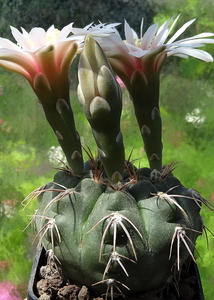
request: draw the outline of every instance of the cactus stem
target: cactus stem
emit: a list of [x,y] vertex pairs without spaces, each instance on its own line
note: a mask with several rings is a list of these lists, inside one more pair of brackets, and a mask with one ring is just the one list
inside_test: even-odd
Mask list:
[[69,107],[67,103],[64,99],[61,98],[57,100],[56,104],[56,108],[59,113],[62,114],[65,109],[69,110]]
[[[192,197],[181,195],[176,195],[170,194],[170,197],[177,197],[189,199],[194,200],[194,201],[199,208],[201,208],[201,204],[199,204],[199,202],[202,203],[208,208],[212,211],[214,211],[214,205],[213,205],[208,201],[205,199],[193,189],[189,189],[192,195]],[[171,188],[165,193],[162,192],[158,192],[160,193],[159,197],[160,196],[163,198],[163,195],[161,196],[161,193],[164,194],[166,194],[173,189],[180,186],[175,186]],[[151,194],[154,195],[158,195],[156,194]]]
[[82,156],[80,152],[76,150],[72,153],[71,158],[71,160],[76,160],[74,159],[82,158]]
[[41,246],[42,242],[42,240],[47,232],[50,230],[51,238],[52,251],[54,248],[54,237],[53,232],[54,228],[56,230],[59,242],[61,242],[61,238],[60,235],[56,222],[54,218],[48,218],[47,216],[35,215],[35,217],[39,217],[48,220],[48,221],[38,232],[33,240],[32,245],[39,236],[42,231],[44,231],[43,232],[39,240],[37,247]]
[[68,195],[74,194],[78,194],[80,193],[76,192],[74,188],[71,188],[69,189],[62,185],[54,182],[54,184],[56,184],[65,189],[65,190],[58,189],[54,189],[51,191],[56,191],[60,193],[50,201],[47,205],[44,210],[45,211],[47,210],[49,206],[56,202],[61,200]]
[[55,133],[58,140],[61,141],[63,140],[63,137],[60,132],[56,130]]
[[121,182],[123,178],[121,174],[117,171],[116,171],[112,174],[111,181],[111,182],[117,184]]
[[137,259],[137,257],[134,245],[131,237],[128,231],[122,221],[125,220],[132,226],[141,238],[143,237],[137,228],[129,219],[117,212],[114,213],[112,213],[104,217],[90,229],[87,233],[91,232],[93,229],[101,223],[108,219],[110,219],[103,233],[102,239],[101,241],[100,250],[99,261],[101,261],[102,254],[104,243],[104,241],[108,231],[113,224],[113,252],[116,252],[116,245],[117,229],[118,223],[120,226],[124,231],[130,243],[135,259],[136,261]]
[[106,155],[104,151],[99,148],[98,147],[98,152],[101,158],[106,158]]
[[158,108],[156,107],[155,106],[152,110],[151,115],[152,120],[155,121],[157,117],[160,118],[160,113]]
[[156,162],[160,160],[160,158],[157,154],[153,153],[149,158],[149,162]]
[[146,135],[150,135],[151,133],[151,131],[148,126],[144,125],[143,125],[141,129],[141,133],[143,136]]
[[[170,247],[169,259],[171,258],[172,254],[173,243],[174,243],[176,236],[177,238],[177,269],[179,272],[180,268],[180,245],[181,241],[182,241],[190,255],[194,262],[196,263],[193,253],[190,248],[191,245],[192,246],[194,251],[195,249],[199,255],[194,243],[191,240],[186,234],[186,230],[190,230],[197,233],[201,234],[202,233],[198,231],[190,228],[186,228],[177,226],[175,229],[172,239]],[[187,241],[189,242],[190,246],[188,244]],[[200,258],[200,255],[199,256]]]
[[[179,205],[173,197],[175,195],[168,195],[166,191],[166,193],[162,192],[158,192],[157,194],[151,193],[151,195],[157,196],[158,199],[162,199],[168,202],[169,203],[174,204],[177,208],[181,209],[180,210],[183,214],[187,221],[189,221],[189,218],[187,214],[183,208]],[[170,191],[172,189],[171,187]],[[186,196],[183,197],[186,198]],[[174,186],[173,188],[175,188]]]
[[[118,291],[119,291],[119,295],[121,295],[124,299],[125,297],[125,296],[117,285],[118,284],[120,284],[128,290],[130,290],[126,285],[121,282],[111,278],[109,279],[103,280],[93,284],[92,286],[99,284],[107,283],[105,284],[107,284],[107,288],[105,300],[107,300],[107,299],[109,295],[110,294],[111,300],[114,300],[114,288],[115,286]],[[110,293],[109,292],[110,289]]]
[[[109,269],[111,266],[111,265],[116,263],[119,264],[126,275],[128,277],[129,275],[122,263],[121,261],[121,257],[122,259],[126,259],[134,263],[136,263],[135,261],[125,256],[121,255],[115,251],[113,251],[112,253],[111,251],[110,257],[106,266],[103,276],[103,281],[107,272],[108,274]],[[108,254],[104,254],[102,255],[106,255]]]

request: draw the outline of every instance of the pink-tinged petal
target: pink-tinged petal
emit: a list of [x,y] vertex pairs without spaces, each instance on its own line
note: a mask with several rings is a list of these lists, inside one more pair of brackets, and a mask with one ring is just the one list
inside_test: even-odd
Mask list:
[[26,69],[22,68],[19,64],[18,66],[17,64],[10,61],[8,61],[0,60],[0,66],[5,69],[12,72],[16,73],[23,76],[24,77],[29,81],[33,80],[32,79],[32,78],[29,73],[28,73]]
[[19,30],[14,27],[10,26],[12,34],[17,42],[24,50],[28,50],[28,49],[32,48],[32,46],[29,42],[29,41],[26,37],[26,35],[23,35]]
[[43,47],[38,50],[34,53],[35,57],[35,61],[36,60],[41,73],[44,73],[50,82],[51,82],[53,77],[57,74],[57,70],[55,62],[55,55],[54,50],[55,50],[53,45],[49,45],[44,47]]
[[5,52],[9,52],[11,50],[16,51],[20,51],[20,52],[22,51],[21,48],[9,40],[4,38],[1,38],[0,36],[0,49],[2,48],[3,50],[3,47]]
[[154,39],[158,28],[158,24],[156,23],[152,25],[151,25],[145,33],[142,39],[141,44],[141,48],[144,50],[148,50],[152,43]]
[[67,38],[67,36],[71,33],[73,26],[73,22],[69,24],[62,28],[62,30],[61,30],[57,39],[57,41],[62,40],[66,38]]
[[181,55],[190,56],[206,62],[213,62],[213,57],[207,52],[200,49],[195,49],[184,47],[178,47],[177,49],[171,50],[168,53],[168,55],[175,55],[177,56],[181,54]]
[[193,19],[187,22],[173,35],[167,43],[168,44],[170,44],[174,41],[188,28],[196,19]]
[[124,68],[127,66],[122,62],[120,61],[116,58],[112,57],[108,59],[115,73],[119,76],[126,86],[128,89],[128,87],[130,84],[130,79],[132,74],[134,70],[132,67],[132,69]]
[[46,45],[46,33],[44,29],[40,27],[34,27],[30,32],[29,34],[31,38],[32,42],[33,45],[30,47],[34,48],[32,47],[38,48],[43,46]]
[[120,78],[119,76],[116,76],[116,80],[122,89],[127,87],[125,85],[124,83]]
[[75,56],[78,49],[78,44],[74,41],[70,40],[72,41],[62,42],[64,43],[59,43],[57,48],[55,50],[55,61],[58,72],[62,71],[63,72],[68,72],[70,66]]
[[11,51],[7,53],[3,50],[5,49],[0,49],[0,60],[2,60],[10,62],[18,65],[22,68],[25,69],[28,74],[33,78],[38,71],[38,66],[36,62],[37,61],[34,61],[29,53],[20,52],[9,50]]
[[133,31],[129,25],[125,19],[125,21],[124,28],[126,40],[129,44],[134,45],[135,45],[135,40],[133,35]]

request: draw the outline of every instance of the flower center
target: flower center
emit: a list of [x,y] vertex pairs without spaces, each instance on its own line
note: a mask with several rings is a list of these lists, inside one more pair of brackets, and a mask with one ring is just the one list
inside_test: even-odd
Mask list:
[[47,31],[46,34],[46,44],[48,45],[53,44],[55,43],[60,32],[58,29],[54,28],[52,29]]

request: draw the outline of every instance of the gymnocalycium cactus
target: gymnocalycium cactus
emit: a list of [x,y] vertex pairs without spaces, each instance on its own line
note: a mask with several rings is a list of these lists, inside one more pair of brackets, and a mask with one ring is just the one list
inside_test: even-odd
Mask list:
[[[64,169],[55,175],[53,182],[36,191],[33,195],[39,195],[39,208],[34,217],[39,242],[60,262],[60,266],[67,278],[78,284],[84,284],[98,292],[107,294],[118,293],[124,294],[140,292],[163,287],[172,274],[176,274],[189,256],[194,260],[195,239],[202,233],[203,225],[199,212],[202,202],[208,203],[194,191],[183,187],[179,180],[172,175],[173,164],[163,167],[159,170],[146,168],[136,169],[130,161],[125,161],[123,141],[120,129],[120,116],[122,108],[121,92],[109,63],[99,44],[92,37],[86,36],[84,50],[80,57],[79,66],[79,79],[78,96],[98,147],[99,156],[95,159],[89,152],[90,160],[84,164],[84,174],[80,177],[73,175],[71,169]],[[152,120],[160,126],[160,116],[156,107]],[[148,133],[149,127],[144,126],[143,133]]]
[[[84,41],[84,47],[80,57],[78,73],[79,77],[78,96],[98,148],[98,156],[94,158],[88,148],[89,161],[83,163],[80,139],[75,127],[73,115],[68,96],[68,69],[78,49],[78,31],[71,39],[60,45],[66,53],[65,57],[59,55],[59,48],[50,45],[35,52],[31,59],[34,63],[33,67],[25,62],[26,72],[6,62],[11,60],[18,65],[21,60],[11,59],[10,55],[0,56],[0,63],[3,67],[14,70],[27,78],[42,104],[47,118],[57,137],[66,155],[69,166],[63,168],[55,175],[54,180],[31,193],[25,200],[27,201],[38,196],[39,207],[32,219],[37,232],[35,238],[47,251],[49,263],[53,262],[61,268],[66,278],[77,284],[84,285],[100,293],[113,298],[115,294],[133,294],[153,289],[162,289],[170,278],[175,279],[189,256],[195,261],[194,254],[196,238],[202,234],[204,227],[200,214],[201,204],[214,208],[194,190],[186,188],[173,175],[174,163],[162,166],[161,120],[159,109],[159,74],[167,56],[171,54],[186,56],[190,55],[189,44],[184,40],[175,44],[164,44],[169,32],[167,22],[155,37],[154,26],[145,35],[140,43],[145,53],[137,53],[135,42],[130,27],[125,23],[127,41],[134,53],[125,45],[111,26],[106,29],[104,24],[83,30],[96,36],[87,35]],[[143,140],[150,167],[137,169],[128,158],[126,161],[122,134],[120,128],[120,119],[122,108],[122,94],[115,77],[115,72],[122,78],[128,90],[135,109],[135,113]],[[210,55],[194,48],[201,47],[200,36],[204,43],[212,43],[213,39],[204,39],[213,35],[207,33],[191,39],[194,44],[193,55],[206,61],[211,61]],[[107,48],[108,34],[110,43]],[[180,46],[184,41],[185,47]],[[99,28],[102,34],[98,35]]]

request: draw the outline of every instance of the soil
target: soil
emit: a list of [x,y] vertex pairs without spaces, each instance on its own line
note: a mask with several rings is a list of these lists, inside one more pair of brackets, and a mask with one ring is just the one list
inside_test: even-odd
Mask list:
[[[37,274],[38,279],[36,285],[36,293],[39,300],[106,300],[106,295],[102,296],[94,294],[94,292],[89,290],[86,286],[78,286],[74,284],[67,282],[63,277],[59,269],[54,268],[49,265],[44,265],[40,267],[39,275]],[[140,294],[136,295],[120,296],[122,295],[116,296],[114,294],[114,299],[121,300],[125,298],[127,300],[205,300],[199,295],[198,281],[196,276],[191,274],[194,268],[190,267],[189,270],[185,269],[182,270],[179,283],[175,284],[176,283],[169,282],[162,290],[156,291],[150,291]],[[111,295],[107,298],[111,300]]]

